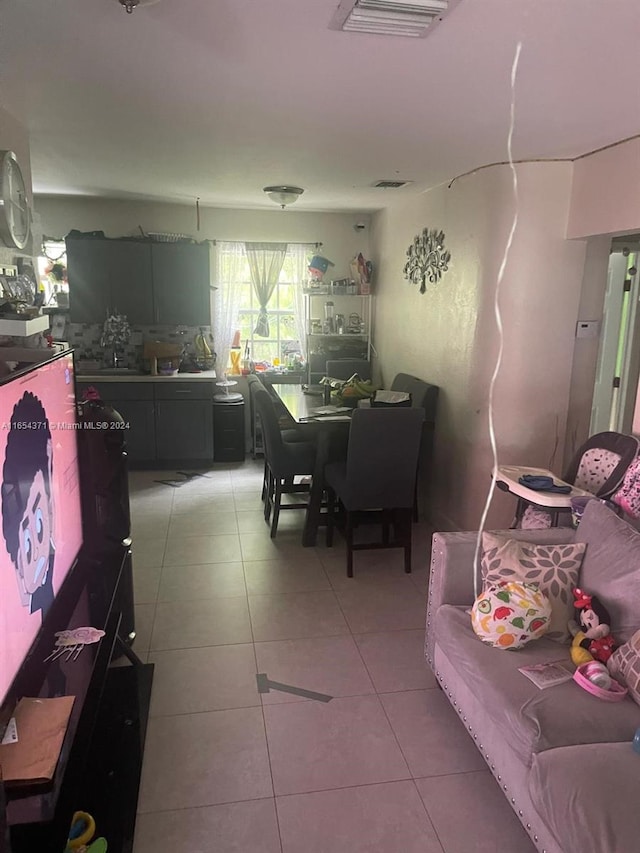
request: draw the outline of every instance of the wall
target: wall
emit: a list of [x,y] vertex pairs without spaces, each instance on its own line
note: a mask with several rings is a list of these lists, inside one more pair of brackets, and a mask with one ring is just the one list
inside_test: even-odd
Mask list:
[[608,234],[622,234],[640,230],[640,138],[636,138],[575,161],[571,203],[567,234],[568,238]]
[[[61,197],[39,196],[36,200],[36,207],[42,219],[43,233],[52,238],[61,238],[74,228],[82,231],[103,230],[108,237],[140,235],[139,225],[146,232],[179,233],[202,239],[301,242],[319,242],[323,243],[322,254],[335,263],[326,277],[341,278],[349,275],[349,261],[358,251],[369,257],[370,216],[366,214],[340,213],[316,213],[277,208],[274,204],[273,210],[240,210],[221,208],[201,208],[201,229],[196,231],[195,205],[186,205],[77,197]],[[356,222],[365,222],[366,230],[356,232],[354,226]]]
[[[432,477],[422,488],[428,493],[431,517],[438,528],[477,529],[490,481],[492,462],[488,432],[488,389],[498,347],[492,300],[514,210],[511,173],[507,166],[495,166],[455,181],[450,189],[444,185],[375,215],[372,234],[377,272],[376,344],[379,370],[386,385],[397,371],[410,372],[441,387]],[[495,390],[494,413],[500,462],[546,466],[561,463],[567,415],[575,333],[586,246],[583,242],[565,240],[571,181],[571,163],[531,163],[517,166],[519,183],[518,226],[502,284],[500,301],[505,334],[503,364]],[[422,296],[402,278],[406,247],[424,226],[442,228],[452,257],[450,271]],[[507,526],[513,514],[514,499],[499,492],[495,494],[488,522],[490,526]]]
[[579,307],[579,319],[583,321],[595,320],[599,322],[600,333],[598,337],[576,339],[573,358],[571,386],[569,403],[563,468],[567,466],[578,447],[589,437],[591,413],[599,350],[602,331],[604,296],[606,288],[611,240],[607,235],[589,238],[587,244],[583,282]]

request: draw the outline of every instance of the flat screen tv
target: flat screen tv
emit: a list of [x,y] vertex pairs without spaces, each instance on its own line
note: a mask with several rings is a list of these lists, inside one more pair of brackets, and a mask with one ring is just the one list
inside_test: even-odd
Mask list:
[[69,352],[11,376],[0,383],[0,507],[1,523],[0,548],[0,706],[25,659],[53,602],[75,561],[82,543],[81,505],[80,499],[73,358]]

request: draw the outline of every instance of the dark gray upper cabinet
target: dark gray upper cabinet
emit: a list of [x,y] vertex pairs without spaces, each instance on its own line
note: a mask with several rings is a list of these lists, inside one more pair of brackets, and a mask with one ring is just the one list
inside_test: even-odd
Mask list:
[[116,312],[127,316],[129,323],[139,325],[163,324],[201,326],[211,323],[209,244],[155,243],[132,240],[73,238],[67,240],[67,259],[70,295],[70,318],[73,323],[102,323],[108,312]]
[[109,279],[107,267],[107,258],[106,241],[80,240],[67,240],[67,263],[70,297],[70,318],[73,323],[91,323],[103,321],[107,314],[109,306]]
[[150,324],[154,322],[153,305],[153,288],[150,259],[151,247],[145,243],[122,241],[107,241],[108,268],[110,281],[110,309],[116,313],[126,315],[130,324]]
[[72,322],[87,323],[102,322],[108,313],[119,313],[127,316],[129,322],[135,324],[150,324],[154,322],[151,268],[151,248],[150,244],[135,241],[79,238],[67,240],[67,259],[70,295],[70,317]]
[[154,323],[181,324],[194,326],[209,325],[211,321],[210,300],[210,257],[208,244],[201,245],[174,243],[153,243],[151,247],[154,299]]

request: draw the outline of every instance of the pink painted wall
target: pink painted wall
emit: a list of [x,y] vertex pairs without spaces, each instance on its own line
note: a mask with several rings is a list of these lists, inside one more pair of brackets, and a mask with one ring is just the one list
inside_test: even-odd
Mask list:
[[630,233],[640,229],[640,139],[634,139],[575,161],[570,211],[567,232],[567,238],[586,237],[594,235]]
[[[451,188],[440,186],[417,198],[398,203],[375,216],[371,244],[376,247],[376,345],[383,382],[388,383],[398,371],[409,372],[442,387],[435,440],[434,469],[429,489],[430,516],[440,529],[476,529],[489,485],[492,465],[488,432],[488,388],[498,346],[492,300],[514,208],[509,167],[496,166],[456,181]],[[572,166],[566,163],[518,165],[519,193],[519,223],[503,282],[500,302],[506,335],[503,363],[495,394],[495,421],[501,462],[543,466],[561,463],[571,379],[575,330],[584,266],[585,242],[565,240]],[[413,237],[425,226],[443,229],[452,258],[450,271],[423,296],[401,276],[405,252]],[[510,496],[497,492],[489,518],[490,527],[508,526],[515,504]]]

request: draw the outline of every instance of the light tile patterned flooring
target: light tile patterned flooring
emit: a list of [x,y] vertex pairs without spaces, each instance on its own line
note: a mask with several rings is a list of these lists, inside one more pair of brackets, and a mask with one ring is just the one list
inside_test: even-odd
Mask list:
[[[401,550],[359,552],[355,556],[355,578],[346,578],[344,546],[326,549],[322,530],[316,549],[300,546],[303,513],[296,510],[282,512],[277,539],[270,540],[260,501],[262,464],[248,461],[243,464],[219,466],[177,489],[154,482],[168,473],[134,472],[130,475],[137,627],[136,652],[156,665],[139,803],[134,853],[530,853],[534,850],[455,714],[436,685],[423,657],[424,621],[431,531],[426,524],[414,525],[413,574],[404,575]],[[336,697],[327,704],[282,692],[257,693],[256,672],[266,672],[270,679]]]

